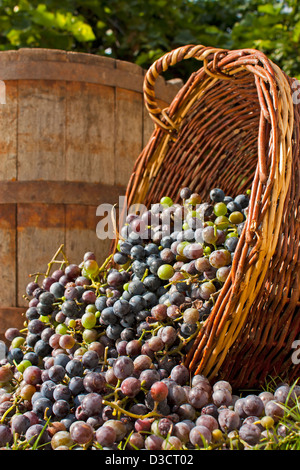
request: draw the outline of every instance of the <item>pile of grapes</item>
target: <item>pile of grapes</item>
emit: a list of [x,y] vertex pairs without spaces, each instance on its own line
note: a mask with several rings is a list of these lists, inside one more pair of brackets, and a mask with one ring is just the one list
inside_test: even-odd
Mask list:
[[[184,364],[184,359],[203,323],[209,314],[231,269],[232,259],[247,216],[249,194],[242,194],[233,199],[217,187],[210,192],[210,202],[201,202],[199,195],[184,187],[180,193],[182,204],[175,204],[167,196],[142,214],[129,213],[121,230],[117,250],[100,267],[93,252],[86,252],[80,265],[62,261],[59,267],[43,276],[38,275],[26,287],[27,307],[24,329],[10,328],[4,333],[8,344],[6,357],[0,364],[0,448],[61,450],[74,449],[138,449],[155,450],[248,448],[257,445],[266,446],[284,414],[283,402],[297,403],[300,387],[280,383],[273,392],[263,390],[260,394],[236,395],[227,381],[220,380],[212,384],[202,375],[191,376]],[[282,425],[278,432],[285,434],[293,431]]]

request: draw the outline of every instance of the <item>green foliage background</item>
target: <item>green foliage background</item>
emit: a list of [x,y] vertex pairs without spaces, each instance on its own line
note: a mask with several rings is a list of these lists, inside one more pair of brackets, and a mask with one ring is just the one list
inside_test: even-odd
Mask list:
[[[146,69],[162,54],[182,45],[191,44],[200,44],[232,49],[255,48],[264,52],[289,75],[300,78],[299,52],[300,48],[300,0],[273,1],[259,0],[66,0],[30,0],[0,0],[0,50],[18,49],[24,47],[50,48],[77,51],[103,55],[136,63]],[[175,73],[185,79],[197,65],[192,62],[182,64]]]

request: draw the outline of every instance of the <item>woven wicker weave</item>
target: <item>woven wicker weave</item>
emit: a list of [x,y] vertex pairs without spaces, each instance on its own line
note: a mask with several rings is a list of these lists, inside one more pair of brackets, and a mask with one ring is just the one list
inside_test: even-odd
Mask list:
[[[251,193],[248,217],[234,256],[231,274],[224,285],[212,311],[199,333],[185,361],[192,373],[202,373],[212,380],[224,378],[237,387],[251,387],[263,383],[268,376],[292,379],[299,377],[300,366],[295,358],[295,344],[300,332],[299,280],[300,154],[299,140],[300,106],[293,103],[291,86],[293,81],[262,53],[251,49],[232,51],[201,46],[190,45],[171,51],[155,62],[145,75],[144,92],[146,106],[156,126],[151,138],[137,160],[126,191],[128,205],[141,202],[149,206],[167,194],[179,203],[179,189],[186,186],[199,193],[204,200],[208,200],[210,188],[217,187],[234,196],[250,188]],[[193,73],[167,109],[162,110],[157,106],[154,89],[156,78],[170,66],[190,57],[203,61],[202,68]]]

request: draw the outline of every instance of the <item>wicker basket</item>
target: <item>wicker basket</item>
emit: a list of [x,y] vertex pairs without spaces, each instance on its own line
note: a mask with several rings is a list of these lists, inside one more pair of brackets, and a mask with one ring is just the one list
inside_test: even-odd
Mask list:
[[[254,49],[228,50],[189,45],[167,53],[153,64],[145,76],[144,91],[146,106],[156,126],[148,143],[136,161],[126,192],[128,205],[142,203],[149,206],[166,194],[178,203],[180,187],[188,186],[208,201],[210,188],[221,187],[227,194],[235,195],[249,188],[251,192],[248,217],[234,256],[231,273],[223,287],[214,307],[199,333],[185,361],[192,373],[204,373],[211,381],[225,379],[237,387],[252,387],[264,383],[268,376],[291,380],[297,378],[300,372],[299,355],[295,354],[300,328],[299,283],[300,152],[299,141],[300,106],[292,103],[293,81],[263,54]],[[193,73],[167,109],[162,110],[157,106],[154,89],[156,78],[170,66],[190,57],[203,61],[202,67]]]

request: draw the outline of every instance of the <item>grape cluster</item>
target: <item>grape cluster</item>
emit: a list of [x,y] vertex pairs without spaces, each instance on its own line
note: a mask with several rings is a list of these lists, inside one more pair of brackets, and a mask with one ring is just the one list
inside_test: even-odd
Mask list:
[[204,447],[253,446],[268,438],[275,425],[283,415],[281,405],[288,398],[294,402],[299,395],[299,387],[292,388],[284,384],[273,393],[242,397],[234,395],[229,382],[219,381],[212,385],[201,375],[191,376],[184,364],[184,358],[203,323],[209,314],[222,287],[230,273],[232,261],[247,214],[249,194],[240,195],[233,199],[217,187],[210,192],[210,202],[201,202],[199,195],[184,187],[181,191],[182,204],[175,204],[167,196],[141,215],[128,214],[116,252],[100,267],[93,252],[85,253],[81,264],[63,264],[40,281],[38,276],[25,287],[28,303],[23,331],[11,326],[5,334],[8,345],[6,358],[0,363],[0,447],[37,448],[58,450],[71,449],[145,449],[149,450],[194,449]]

